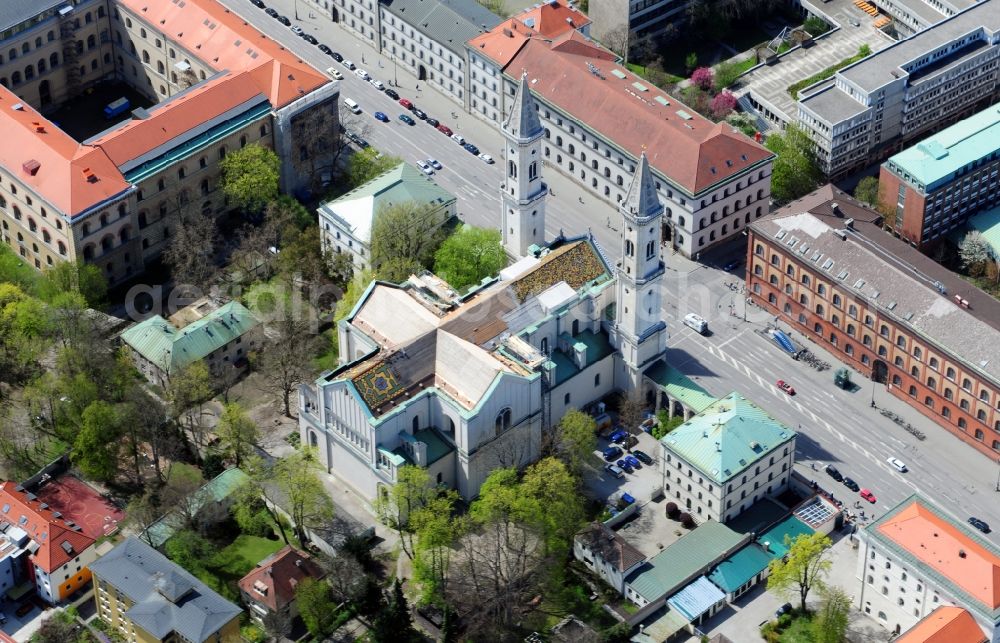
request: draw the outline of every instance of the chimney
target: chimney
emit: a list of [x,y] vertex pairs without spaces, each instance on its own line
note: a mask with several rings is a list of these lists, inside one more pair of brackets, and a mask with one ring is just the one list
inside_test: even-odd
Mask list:
[[295,562],[296,567],[301,568],[303,567],[303,560],[301,559],[296,559]]
[[967,555],[964,549],[960,549],[958,554],[960,558],[964,559]]
[[838,217],[844,216],[840,209],[838,202],[835,201],[831,203],[831,210],[834,215]]

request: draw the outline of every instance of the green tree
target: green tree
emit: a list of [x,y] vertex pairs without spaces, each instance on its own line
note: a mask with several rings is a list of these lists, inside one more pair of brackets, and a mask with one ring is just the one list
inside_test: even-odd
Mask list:
[[398,157],[384,154],[373,148],[369,147],[354,153],[350,158],[348,162],[347,176],[349,189],[354,189],[394,168],[404,161]]
[[690,74],[698,65],[698,57],[696,53],[692,52],[686,56],[685,61],[685,67],[686,73]]
[[879,206],[879,181],[878,177],[870,176],[866,176],[859,181],[854,191],[854,197],[858,200],[872,206]]
[[534,509],[534,515],[528,512],[528,522],[533,523],[543,536],[547,554],[560,560],[570,553],[574,536],[584,521],[585,515],[582,495],[579,491],[580,482],[560,460],[549,457],[543,459],[528,467],[520,484],[519,491],[529,499],[525,506]]
[[851,606],[851,598],[841,589],[837,587],[826,588],[823,594],[823,598],[820,607],[811,624],[813,643],[843,643],[846,639],[846,634],[849,623],[849,617]]
[[402,550],[410,559],[414,559],[414,532],[411,520],[415,513],[428,505],[436,493],[430,481],[430,475],[425,468],[411,465],[404,465],[397,470],[397,482],[386,493],[379,496],[374,503],[375,512],[382,522],[398,533]]
[[100,269],[96,265],[80,262],[69,261],[59,263],[45,270],[39,285],[39,294],[45,301],[52,301],[59,293],[79,293],[90,307],[95,307],[104,302],[107,291],[107,283]]
[[193,530],[182,530],[175,533],[164,545],[165,552],[168,558],[196,576],[205,569],[205,563],[217,550],[209,541]]
[[216,428],[216,434],[220,440],[224,451],[229,458],[233,459],[235,466],[239,467],[246,456],[252,453],[259,440],[259,432],[256,424],[239,404],[231,403],[225,405]]
[[300,615],[310,634],[319,639],[331,634],[337,621],[338,612],[332,597],[330,586],[324,581],[305,578],[295,588],[296,603]]
[[434,203],[421,203],[414,201],[405,201],[399,203],[385,204],[376,211],[371,234],[371,265],[380,279],[398,283],[405,280],[411,274],[432,266],[434,256],[447,234],[441,229],[449,214]]
[[121,438],[124,432],[121,414],[113,405],[99,400],[90,404],[83,412],[81,428],[75,439],[72,452],[73,461],[85,475],[104,482],[112,481],[118,473],[121,450]]
[[777,155],[773,167],[771,181],[772,196],[779,202],[787,202],[801,197],[813,190],[824,177],[817,164],[813,143],[806,134],[798,125],[790,124],[783,133],[775,133],[768,136],[765,146]]
[[277,488],[283,500],[280,504],[289,514],[296,536],[301,544],[308,541],[306,530],[327,528],[334,515],[334,507],[329,494],[317,474],[320,469],[318,459],[313,449],[305,446],[276,461],[270,468],[270,480]]
[[42,621],[38,629],[30,638],[30,643],[70,643],[75,642],[80,643],[94,641],[88,631],[77,632],[78,625],[76,621],[77,614],[76,609],[71,607],[67,609],[57,609]]
[[373,640],[377,643],[405,643],[422,639],[414,628],[408,603],[402,589],[401,581],[397,578],[394,583],[392,593],[386,608],[381,610],[377,616],[371,633]]
[[736,63],[726,60],[719,63],[714,69],[714,86],[717,92],[719,92],[733,85],[742,73],[740,65]]
[[465,225],[447,238],[434,255],[434,272],[444,279],[454,288],[460,291],[471,285],[477,284],[484,278],[495,274],[506,265],[506,255],[501,244],[501,236],[498,230]]
[[220,164],[222,171],[222,190],[233,206],[252,212],[259,212],[264,206],[278,195],[280,176],[280,159],[275,152],[259,144],[251,144],[241,149],[229,152]]
[[595,421],[591,416],[576,409],[569,409],[560,421],[556,429],[554,437],[553,451],[569,468],[573,472],[579,475],[586,463],[593,457],[593,453],[597,448],[597,426]]
[[358,273],[354,275],[348,284],[344,294],[338,302],[336,308],[334,317],[336,322],[346,318],[351,312],[371,283],[375,276],[369,269]]
[[463,528],[464,521],[453,516],[454,508],[459,496],[455,490],[441,493],[428,501],[425,506],[415,511],[409,521],[416,536],[414,548],[413,579],[420,589],[420,603],[445,605],[446,584],[448,579],[452,550]]
[[958,251],[962,265],[974,278],[987,273],[987,268],[997,255],[992,246],[983,234],[976,229],[967,233],[960,243]]
[[801,534],[793,540],[786,534],[785,541],[788,552],[784,558],[772,560],[769,564],[770,575],[768,579],[768,589],[782,595],[787,595],[798,591],[801,612],[806,610],[806,602],[809,592],[814,589],[822,590],[826,587],[825,576],[832,567],[832,562],[829,557],[830,539],[821,532],[811,534]]
[[205,428],[202,415],[203,404],[213,396],[211,378],[207,365],[200,359],[170,376],[165,391],[168,404],[168,414],[171,419],[189,433],[198,447],[205,447]]

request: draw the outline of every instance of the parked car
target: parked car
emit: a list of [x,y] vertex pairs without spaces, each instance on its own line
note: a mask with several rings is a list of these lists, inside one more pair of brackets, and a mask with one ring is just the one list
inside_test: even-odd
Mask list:
[[842,482],[843,478],[842,474],[832,465],[827,465],[824,470],[831,477],[838,482]]
[[330,52],[330,56],[334,58],[335,61],[339,62],[343,62],[343,56],[339,53],[335,51],[331,53]]
[[623,429],[619,429],[614,431],[610,437],[610,441],[617,444],[625,441],[627,437],[628,433]]
[[859,494],[862,498],[870,503],[875,504],[877,500],[876,496],[868,489],[864,488],[860,490]]
[[438,120],[433,118],[427,118],[424,122],[435,128],[440,124]]
[[897,458],[893,457],[886,458],[887,463],[901,473],[906,473],[908,470],[907,465]]
[[466,143],[466,141],[462,135],[458,134],[452,134],[451,139],[460,145],[464,147]]
[[305,41],[312,45],[318,45],[318,41],[313,35],[309,34],[303,34],[302,37]]
[[858,492],[860,489],[859,485],[849,477],[845,477],[842,482],[847,488],[854,492]]
[[633,454],[625,456],[624,461],[635,470],[641,468],[641,464],[639,460]]
[[653,459],[647,454],[643,451],[639,450],[635,450],[631,453],[634,456],[645,465],[649,466],[653,464]]
[[342,63],[345,67],[352,71],[357,69],[356,65],[351,61],[346,59],[345,58],[342,62]]
[[420,159],[417,163],[419,169],[427,175],[432,175],[434,172],[433,168],[426,162]]
[[606,461],[611,461],[615,460],[621,456],[623,452],[622,449],[616,446],[611,446],[603,450],[603,456]]
[[990,526],[984,521],[975,517],[970,517],[967,522],[974,527],[982,532],[987,534],[991,532]]
[[368,82],[377,89],[384,92],[385,85],[379,80],[372,78]]
[[413,118],[406,114],[399,115],[399,120],[411,126],[415,125],[415,122]]
[[780,618],[783,614],[789,613],[793,611],[793,606],[789,603],[785,603],[780,607],[776,610],[775,615],[776,618]]
[[389,117],[384,113],[379,111],[378,111],[374,113],[374,117],[378,120],[382,122],[386,122],[386,123],[390,121]]
[[384,92],[387,96],[394,100],[398,100],[399,98],[399,94],[394,90],[390,88],[385,88]]
[[365,81],[371,80],[371,77],[366,70],[358,68],[353,71],[358,77]]
[[788,395],[793,396],[797,393],[796,392],[793,386],[783,380],[779,379],[776,383],[777,387]]
[[250,0],[251,4],[252,4],[257,7],[262,9],[266,8],[266,4],[261,0]]
[[318,49],[323,52],[323,53],[328,55],[332,55],[332,49],[327,45],[322,43],[318,45]]
[[416,107],[411,110],[414,116],[421,120],[426,120],[427,116],[426,113]]
[[333,67],[327,69],[328,74],[335,79],[340,80],[344,78],[343,74],[337,69]]
[[728,272],[733,270],[737,267],[742,263],[742,259],[735,259],[724,265],[723,269]]
[[291,21],[286,17],[282,15],[280,15],[276,17],[276,18],[279,22],[285,26],[289,26],[291,25]]
[[272,8],[266,8],[265,13],[269,16],[276,19],[278,18],[280,14],[274,9]]
[[466,143],[463,147],[469,152],[474,155],[478,156],[480,152],[478,147],[470,143]]
[[293,33],[298,36],[302,36],[304,32],[303,31],[298,25],[295,25],[291,27],[292,34]]
[[443,124],[436,125],[437,130],[450,137],[453,135],[453,131],[447,126]]
[[623,478],[624,474],[623,470],[614,464],[612,463],[607,463],[604,468],[607,472],[616,478]]
[[34,604],[29,601],[19,604],[15,612],[18,617],[22,617],[30,612],[35,608]]
[[633,469],[628,462],[624,459],[620,459],[615,463],[618,467],[627,473],[633,473]]
[[483,153],[485,154],[480,154],[479,157],[484,163],[488,164],[492,164],[495,162],[494,161],[493,157],[488,154]]
[[436,170],[441,170],[443,166],[440,162],[433,158],[428,158],[426,162]]
[[407,109],[412,109],[413,107],[413,103],[408,99],[404,98],[400,98],[398,101],[400,105]]

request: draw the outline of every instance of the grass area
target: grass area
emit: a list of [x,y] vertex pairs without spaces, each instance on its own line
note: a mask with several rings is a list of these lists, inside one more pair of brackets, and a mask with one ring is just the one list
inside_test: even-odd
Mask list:
[[814,643],[812,624],[815,616],[811,612],[802,613],[795,611],[785,615],[776,621],[770,621],[761,628],[761,636],[770,643]]
[[627,68],[634,73],[645,79],[649,80],[661,87],[665,84],[675,84],[684,80],[684,78],[664,71],[654,70],[649,70],[644,66],[631,63],[627,63]]
[[335,325],[334,328],[328,330],[321,334],[323,341],[322,345],[324,350],[314,357],[312,363],[314,368],[321,372],[334,369],[338,366],[339,353],[336,338],[337,330]]
[[36,294],[41,277],[41,273],[33,269],[26,260],[18,256],[9,248],[5,245],[0,245],[0,282],[9,282],[15,284],[27,293]]
[[[244,534],[240,534],[228,545],[201,563],[200,568],[189,570],[204,583],[222,596],[235,601],[239,595],[237,584],[240,578],[253,569],[257,563],[282,548],[285,544],[281,538],[272,539]],[[299,546],[294,541],[292,546]]]
[[863,45],[860,49],[858,53],[835,64],[807,78],[788,86],[787,90],[793,99],[798,100],[798,92],[803,89],[813,84],[831,77],[840,70],[866,57],[870,52],[867,45]]

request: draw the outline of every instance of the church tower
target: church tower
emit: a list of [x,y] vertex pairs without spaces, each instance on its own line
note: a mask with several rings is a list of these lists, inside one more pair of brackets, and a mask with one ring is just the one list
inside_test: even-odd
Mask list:
[[631,391],[640,384],[642,369],[665,352],[667,333],[661,310],[661,290],[664,272],[660,251],[661,220],[664,210],[658,199],[647,158],[643,152],[625,198],[620,204],[622,254],[616,271],[617,277],[615,336],[622,362],[622,371],[626,379],[621,387]]
[[502,126],[505,148],[504,153],[505,179],[500,189],[501,193],[502,217],[501,221],[503,245],[508,255],[516,259],[526,256],[531,245],[543,245],[545,240],[545,199],[549,190],[541,178],[542,157],[541,152],[541,140],[544,134],[526,76],[522,75],[510,113]]

